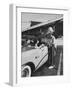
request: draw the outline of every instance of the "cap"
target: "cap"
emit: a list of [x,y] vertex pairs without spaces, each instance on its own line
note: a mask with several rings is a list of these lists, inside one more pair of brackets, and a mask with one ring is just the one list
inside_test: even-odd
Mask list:
[[54,31],[52,27],[49,27],[48,30],[50,33],[53,33]]

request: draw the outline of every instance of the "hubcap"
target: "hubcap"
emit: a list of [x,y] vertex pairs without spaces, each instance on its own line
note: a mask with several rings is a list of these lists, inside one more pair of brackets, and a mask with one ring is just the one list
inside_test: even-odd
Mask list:
[[28,77],[29,75],[29,70],[27,68],[23,70],[22,73],[22,77]]

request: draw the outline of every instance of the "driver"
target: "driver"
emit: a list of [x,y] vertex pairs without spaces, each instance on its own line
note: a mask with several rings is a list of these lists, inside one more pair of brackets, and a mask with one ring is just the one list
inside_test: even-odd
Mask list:
[[55,37],[53,35],[54,31],[52,27],[49,27],[47,30],[47,31],[45,35],[43,39],[42,37],[42,43],[43,41],[48,48],[48,63],[49,69],[56,67],[55,66],[54,64],[53,66],[53,50]]

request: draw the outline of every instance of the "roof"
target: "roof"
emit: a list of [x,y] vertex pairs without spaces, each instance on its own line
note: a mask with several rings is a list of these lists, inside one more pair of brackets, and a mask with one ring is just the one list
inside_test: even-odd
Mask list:
[[57,19],[45,22],[35,25],[31,27],[25,29],[24,31],[25,31],[37,28],[48,24],[48,25],[55,22],[61,20],[59,21],[63,21],[63,18],[57,18]]

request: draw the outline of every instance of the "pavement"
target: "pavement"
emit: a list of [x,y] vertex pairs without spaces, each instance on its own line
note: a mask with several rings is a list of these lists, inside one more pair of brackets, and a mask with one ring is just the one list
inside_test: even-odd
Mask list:
[[[32,76],[55,76],[59,74],[57,74],[58,72],[58,68],[61,68],[60,69],[60,75],[63,75],[63,46],[58,46],[56,50],[56,54],[53,58],[53,63],[55,66],[55,67],[51,69],[50,70],[48,65],[47,62],[43,65],[36,71],[32,73]],[[61,65],[59,65],[60,63],[59,64],[60,60],[60,53],[62,53],[62,56]],[[59,66],[60,66],[61,67],[59,67]]]

